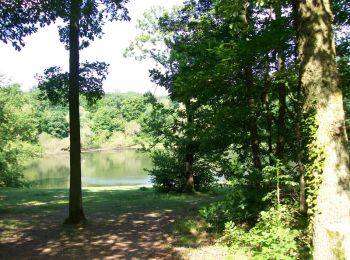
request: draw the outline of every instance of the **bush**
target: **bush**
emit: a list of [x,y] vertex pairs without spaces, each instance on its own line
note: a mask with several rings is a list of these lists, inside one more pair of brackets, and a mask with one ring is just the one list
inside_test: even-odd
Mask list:
[[37,156],[38,154],[38,148],[35,144],[37,135],[37,122],[35,119],[35,109],[30,103],[29,99],[20,90],[19,86],[15,85],[14,86],[0,87],[0,171],[0,187],[18,187],[24,185],[23,174],[23,168],[27,161]]
[[256,225],[251,229],[247,231],[243,228],[235,225],[234,222],[229,222],[225,224],[224,241],[234,250],[244,251],[251,254],[253,259],[295,259],[298,255],[298,238],[301,234],[301,230],[294,228],[295,224],[295,217],[292,211],[290,211],[287,207],[282,205],[277,208],[273,207],[266,211],[262,211]]
[[12,150],[7,152],[1,151],[0,154],[0,187],[20,187],[24,185],[22,170],[24,169],[20,166],[16,157],[16,152]]
[[[244,223],[250,225],[255,224],[260,212],[270,203],[264,199],[266,192],[261,185],[261,182],[256,182],[256,180],[260,180],[261,173],[257,171],[249,171],[242,167],[237,168],[236,165],[233,165],[233,173],[229,174],[231,179],[228,183],[229,191],[224,200],[217,202],[215,202],[204,208],[200,209],[200,214],[211,226],[215,231],[223,231],[227,222],[232,221],[239,224]],[[227,168],[226,171],[230,171]]]
[[[162,150],[156,150],[151,156],[153,163],[153,168],[148,171],[151,176],[152,181],[155,189],[161,192],[181,192],[184,190],[186,181],[184,173],[185,171],[185,165],[184,160],[181,156],[174,152]],[[200,191],[208,190],[213,186],[215,182],[214,174],[204,160],[195,161],[193,168],[194,176],[195,190]]]
[[[200,213],[205,220],[211,225],[213,229],[220,231],[224,229],[226,223],[232,221],[237,224],[247,224],[251,226],[255,224],[261,211],[278,202],[276,201],[283,201],[284,205],[291,202],[299,190],[295,188],[299,185],[294,181],[295,174],[280,162],[278,160],[275,166],[266,166],[262,171],[252,170],[242,165],[237,160],[232,160],[231,165],[227,165],[225,177],[230,180],[229,185],[230,191],[224,200],[219,202],[214,203],[205,208],[201,209]],[[279,189],[279,193],[277,193],[277,186]]]

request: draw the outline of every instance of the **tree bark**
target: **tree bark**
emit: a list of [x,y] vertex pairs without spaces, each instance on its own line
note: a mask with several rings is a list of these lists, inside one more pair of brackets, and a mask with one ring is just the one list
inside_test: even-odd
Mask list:
[[295,126],[296,130],[297,156],[297,160],[299,176],[299,204],[300,212],[304,214],[306,214],[307,210],[306,195],[305,174],[305,169],[303,161],[303,154],[302,139],[301,129],[302,111],[302,106],[303,102],[301,100],[301,91],[300,84],[298,84],[297,95],[297,100],[298,104],[297,105],[296,122]]
[[69,115],[70,137],[70,179],[69,202],[69,215],[67,222],[75,224],[85,221],[85,216],[83,211],[82,202],[81,166],[81,154],[80,131],[79,100],[79,25],[81,9],[80,8],[81,0],[71,0],[71,2],[69,32],[69,53],[70,57],[69,66]]
[[[254,78],[253,74],[252,63],[253,65],[252,57],[245,57],[243,69],[243,74],[247,96],[247,102],[249,112],[248,117],[248,127],[250,135],[250,143],[254,168],[260,170],[262,169],[262,165],[260,157],[260,149],[258,129],[257,116],[257,107],[255,97],[254,95],[256,90],[253,79]],[[252,4],[250,0],[244,0],[244,11],[243,9],[244,22],[247,30],[249,27],[249,23],[252,11]],[[243,39],[247,40],[249,37],[248,31],[244,31],[243,35]]]
[[[277,133],[276,154],[276,158],[282,160],[283,160],[284,156],[285,136],[285,126],[286,104],[286,98],[287,92],[286,85],[284,82],[280,82],[278,87],[279,103],[279,107],[277,123]],[[277,50],[277,69],[279,74],[284,73],[285,69],[285,60],[283,51],[281,47],[279,46]],[[276,19],[281,19],[281,7],[278,5],[275,9]]]
[[250,142],[254,167],[259,170],[261,170],[262,166],[260,156],[260,150],[259,137],[257,119],[257,112],[256,101],[254,95],[255,88],[254,88],[252,68],[248,66],[244,68],[244,74],[247,92],[248,94],[248,105],[249,111],[248,120],[248,124],[250,136]]
[[[296,120],[295,118],[296,140],[297,145],[296,150],[297,161],[299,176],[299,209],[302,214],[306,214],[307,212],[306,190],[305,179],[305,167],[303,161],[304,154],[304,150],[302,146],[302,136],[301,127],[302,119],[303,101],[301,87],[301,82],[299,78],[297,89]],[[294,26],[296,33],[296,46],[295,51],[296,63],[298,59],[298,50],[299,28],[298,30],[299,22],[299,17],[298,13],[299,5],[299,0],[293,0],[292,3],[293,12]]]
[[194,156],[192,152],[191,154],[191,148],[187,148],[189,153],[186,154],[185,166],[186,166],[185,172],[186,182],[184,190],[185,193],[193,193],[195,192],[194,183],[193,168],[193,164]]
[[273,156],[272,158],[273,153],[272,138],[273,138],[272,133],[272,129],[273,121],[271,109],[270,105],[270,101],[269,97],[270,89],[269,84],[270,86],[269,78],[268,80],[269,75],[267,73],[265,81],[265,86],[264,101],[266,109],[266,121],[267,125],[268,141],[268,146],[269,160],[269,164],[272,165],[273,161]]
[[317,212],[314,219],[314,259],[350,259],[350,195],[349,186],[350,180],[348,152],[346,148],[347,138],[345,127],[342,91],[339,87],[338,73],[336,64],[335,43],[332,25],[332,15],[329,0],[300,0],[298,11],[298,52],[300,63],[300,80],[305,99],[304,110],[309,111],[315,110],[318,124],[316,135],[316,142],[324,151],[324,166],[322,170],[322,181],[317,198]]
[[[280,83],[279,86],[278,90],[279,100],[279,106],[277,124],[277,133],[276,154],[276,158],[282,160],[283,160],[284,156],[285,138],[285,126],[286,104],[286,96],[287,92],[285,83]],[[283,55],[281,51],[279,51],[278,58],[278,67],[279,72],[283,72],[284,70],[284,62]]]
[[[186,181],[184,191],[186,193],[194,193],[195,191],[194,182],[193,167],[194,155],[193,138],[191,133],[191,129],[190,129],[186,132],[187,138],[186,150],[185,159],[185,175]],[[190,103],[189,101],[186,105],[187,127],[191,128],[192,125],[194,121],[193,118],[193,112]]]

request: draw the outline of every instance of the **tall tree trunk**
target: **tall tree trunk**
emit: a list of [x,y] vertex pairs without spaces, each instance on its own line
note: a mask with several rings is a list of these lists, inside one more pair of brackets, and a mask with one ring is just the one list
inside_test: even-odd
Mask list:
[[[194,155],[193,138],[191,133],[192,129],[188,129],[186,134],[187,140],[186,148],[185,161],[185,175],[186,181],[184,191],[186,193],[195,193],[194,182],[193,167]],[[194,121],[193,118],[193,112],[189,101],[186,105],[187,126],[191,128],[192,125]]]
[[315,110],[318,124],[316,135],[316,144],[323,149],[324,165],[322,171],[322,181],[317,198],[317,211],[314,218],[314,259],[350,259],[350,178],[348,153],[346,148],[347,138],[345,127],[342,91],[339,87],[338,73],[336,64],[335,43],[332,25],[332,15],[329,0],[302,0],[299,4],[298,15],[298,51],[300,62],[300,79],[305,99],[304,108],[308,111]]
[[267,125],[268,141],[268,146],[269,160],[269,164],[272,165],[273,160],[272,156],[273,154],[272,137],[273,139],[272,132],[272,127],[273,121],[271,109],[270,104],[269,94],[270,92],[270,83],[268,77],[269,77],[268,72],[265,79],[265,87],[264,100],[266,111],[266,121]]
[[80,6],[81,0],[71,0],[70,20],[69,31],[69,53],[70,57],[69,68],[69,114],[70,136],[70,183],[69,206],[69,217],[67,221],[73,223],[78,223],[85,220],[85,216],[83,211],[82,202],[81,168],[81,154],[80,131],[79,100],[79,34]]
[[247,92],[248,94],[248,107],[249,109],[248,124],[250,136],[250,142],[253,160],[253,164],[256,169],[261,170],[262,166],[260,156],[260,150],[259,137],[257,119],[257,108],[256,101],[254,96],[255,88],[254,89],[253,75],[252,68],[248,66],[244,68],[244,74]]
[[[276,157],[281,160],[284,158],[285,136],[285,126],[286,104],[286,98],[287,92],[285,83],[280,83],[279,86],[278,90],[279,100],[279,106],[277,124],[277,134],[276,153]],[[283,72],[284,70],[284,63],[283,56],[282,52],[279,52],[278,56],[279,72]]]
[[[297,88],[297,100],[295,125],[296,133],[296,142],[297,144],[296,149],[297,157],[297,161],[299,176],[299,207],[301,213],[306,214],[307,212],[306,192],[305,177],[305,168],[303,160],[304,154],[304,150],[302,146],[302,134],[301,130],[303,103],[301,84],[300,77]],[[298,30],[299,22],[299,17],[298,13],[299,7],[299,0],[293,0],[292,2],[293,12],[294,26],[296,33],[296,47],[295,49],[296,63],[298,58],[298,50],[299,28]]]
[[[260,149],[258,129],[257,118],[257,107],[255,97],[254,95],[256,90],[253,79],[253,74],[252,63],[253,65],[252,57],[245,57],[243,71],[243,76],[245,80],[245,86],[247,94],[247,100],[249,112],[248,119],[248,126],[250,137],[250,143],[251,149],[254,168],[260,170],[262,169],[262,165],[260,157]],[[250,18],[252,11],[252,4],[250,0],[244,0],[244,7],[243,11],[244,21],[243,21],[246,27],[243,33],[243,39],[247,40],[249,37],[248,31]]]
[[[279,99],[279,107],[277,125],[277,136],[276,151],[276,155],[277,159],[283,160],[284,156],[285,136],[285,126],[286,104],[286,98],[287,92],[286,85],[284,82],[280,82],[282,83],[279,83],[278,91]],[[280,74],[284,73],[285,69],[285,60],[283,51],[281,46],[279,46],[277,50],[277,69]],[[276,19],[281,19],[281,6],[278,5],[275,9]]]
[[297,103],[298,101],[297,108],[295,130],[296,131],[297,155],[297,160],[299,175],[299,204],[300,212],[304,214],[306,214],[307,210],[306,198],[305,173],[305,168],[303,162],[303,151],[302,142],[301,127],[302,111],[301,92],[300,85],[299,83],[297,98]]

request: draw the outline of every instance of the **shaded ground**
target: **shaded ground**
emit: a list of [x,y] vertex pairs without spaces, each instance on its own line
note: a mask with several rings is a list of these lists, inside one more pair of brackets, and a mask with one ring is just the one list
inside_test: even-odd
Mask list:
[[108,190],[95,188],[84,190],[84,202],[85,212],[89,220],[87,224],[76,228],[61,225],[67,214],[67,192],[63,190],[17,190],[5,189],[0,191],[0,259],[85,259],[181,259],[186,258],[182,251],[173,246],[175,242],[171,228],[174,224],[188,215],[195,214],[198,208],[218,198],[217,196],[203,195],[190,196],[166,195],[157,194],[150,190],[129,189],[121,190],[117,188]]

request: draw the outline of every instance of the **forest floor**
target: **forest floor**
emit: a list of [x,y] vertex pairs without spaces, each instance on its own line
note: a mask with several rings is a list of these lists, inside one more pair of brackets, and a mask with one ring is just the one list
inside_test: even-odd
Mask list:
[[149,188],[128,187],[104,187],[100,188],[88,188],[83,191],[85,213],[88,219],[87,224],[76,227],[61,224],[67,215],[67,208],[68,192],[64,190],[14,189],[0,189],[0,259],[144,259],[226,259],[228,254],[225,248],[213,244],[213,236],[207,234],[197,218],[199,208],[222,197],[223,193],[188,195],[158,194]]

